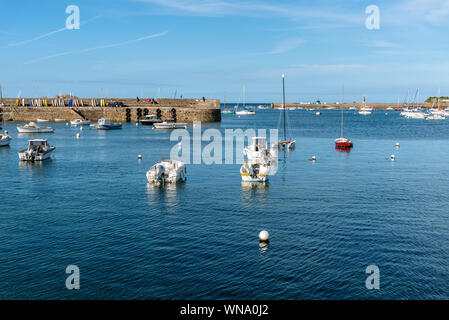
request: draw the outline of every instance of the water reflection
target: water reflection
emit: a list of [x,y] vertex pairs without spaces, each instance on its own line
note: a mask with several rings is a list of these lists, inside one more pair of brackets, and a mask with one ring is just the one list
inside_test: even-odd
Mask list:
[[269,244],[265,242],[259,242],[259,249],[260,253],[264,253],[268,250],[269,246]]
[[[269,182],[243,182],[242,180],[241,185],[242,195],[242,199],[246,202],[265,206],[267,201]],[[253,201],[256,200],[258,201]]]
[[147,183],[146,187],[147,189],[147,194],[148,204],[152,206],[157,205],[162,205],[170,212],[175,213],[178,209],[179,203],[182,197],[185,192],[185,183],[166,184],[165,186],[158,186],[154,184]]

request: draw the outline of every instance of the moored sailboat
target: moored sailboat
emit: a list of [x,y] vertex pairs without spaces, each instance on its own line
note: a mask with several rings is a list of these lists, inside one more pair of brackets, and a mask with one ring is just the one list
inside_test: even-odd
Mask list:
[[286,75],[282,74],[283,95],[283,129],[284,133],[283,140],[279,141],[278,141],[277,145],[285,150],[285,149],[289,150],[293,150],[295,148],[296,144],[296,140],[292,139],[287,139],[286,124],[286,117],[285,96],[285,76]]

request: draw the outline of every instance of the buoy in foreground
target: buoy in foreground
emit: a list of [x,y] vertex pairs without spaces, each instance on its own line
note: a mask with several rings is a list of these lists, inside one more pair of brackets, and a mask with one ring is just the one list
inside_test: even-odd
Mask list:
[[142,159],[142,155],[139,154],[138,157],[139,161],[140,160]]
[[311,161],[315,162],[316,160],[316,156],[312,156]]
[[394,161],[395,159],[395,155],[391,155],[390,159],[392,160],[390,161]]
[[269,242],[269,234],[266,230],[262,230],[259,234],[259,238],[260,242]]

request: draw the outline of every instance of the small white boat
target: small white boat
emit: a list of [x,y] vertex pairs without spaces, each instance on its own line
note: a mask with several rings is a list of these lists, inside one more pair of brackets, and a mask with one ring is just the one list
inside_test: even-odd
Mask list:
[[236,111],[236,115],[254,115],[257,113],[253,110],[239,110],[241,111]]
[[157,119],[156,115],[146,115],[145,118],[139,121],[141,125],[147,126],[151,126],[155,124],[155,123],[159,123],[164,122],[160,119]]
[[109,118],[100,118],[95,126],[97,129],[98,130],[107,130],[122,129],[122,123],[111,123],[111,122]]
[[152,166],[146,174],[147,179],[149,184],[162,185],[169,183],[174,183],[186,181],[186,165],[182,162],[176,160],[168,159],[159,162]]
[[39,123],[48,123],[49,121],[50,120],[41,119],[37,119],[36,122]]
[[363,109],[363,108],[361,109],[357,112],[361,115],[368,115],[372,114],[372,111],[368,109]]
[[249,160],[263,159],[269,166],[273,161],[277,161],[278,153],[278,148],[275,144],[270,148],[268,148],[267,139],[264,137],[252,137],[252,144],[244,148],[244,153]]
[[90,125],[92,121],[88,120],[75,119],[75,120],[70,121],[71,125],[77,126],[84,125]]
[[154,123],[153,126],[156,129],[186,129],[187,127],[187,123],[178,123],[176,122],[172,119],[168,119],[164,121],[159,123]]
[[268,164],[255,160],[246,160],[244,164],[241,166],[240,170],[242,181],[247,182],[264,182],[268,181],[268,176],[270,172],[270,167]]
[[59,123],[64,122],[66,122],[66,119],[55,119],[55,122]]
[[43,139],[34,139],[29,141],[28,148],[19,152],[19,157],[21,161],[40,161],[45,160],[50,158],[52,153],[56,147],[48,144],[47,140]]
[[363,106],[359,109],[358,113],[361,115],[368,115],[372,114],[372,108],[367,106],[366,105],[366,99],[367,98],[363,97]]
[[10,143],[12,138],[8,135],[4,133],[1,133],[0,136],[0,147],[4,146],[8,146]]
[[[0,132],[0,147],[5,146],[9,146],[12,139],[9,135],[8,135],[6,130],[2,131],[4,132]],[[4,128],[4,119],[3,117],[4,113],[0,113],[0,117],[2,121],[0,124],[0,130]]]
[[322,114],[320,111],[317,111],[316,114],[318,116]]
[[37,123],[31,122],[30,123],[23,126],[18,126],[17,129],[19,133],[53,133],[54,131],[52,127],[41,127],[36,124]]

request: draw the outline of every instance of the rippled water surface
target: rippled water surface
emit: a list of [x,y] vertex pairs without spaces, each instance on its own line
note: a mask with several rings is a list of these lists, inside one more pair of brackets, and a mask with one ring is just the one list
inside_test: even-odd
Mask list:
[[[188,165],[188,180],[185,184],[165,189],[148,187],[144,173],[159,159],[167,156],[176,142],[170,142],[170,133],[125,123],[123,130],[105,132],[67,127],[63,124],[52,124],[56,133],[42,135],[58,148],[52,160],[39,164],[18,163],[17,151],[25,147],[30,136],[17,134],[14,123],[5,124],[14,140],[9,148],[0,148],[0,298],[60,298],[79,299],[94,298],[195,299],[370,299],[449,298],[449,185],[449,121],[404,120],[397,112],[376,111],[370,116],[361,116],[345,110],[345,135],[353,140],[354,148],[350,153],[335,151],[332,140],[339,135],[339,110],[324,110],[320,117],[312,111],[298,110],[288,112],[297,147],[295,151],[280,155],[279,171],[267,185],[242,186],[238,165]],[[277,110],[258,110],[256,116],[224,115],[222,123],[204,124],[202,129],[277,128],[279,114]],[[81,271],[81,289],[70,291],[65,288],[65,267],[70,264],[78,265]],[[378,265],[381,275],[381,290],[367,290],[365,268],[371,264]],[[271,233],[270,246],[259,247],[258,234],[263,228]],[[389,161],[390,154],[396,154],[396,162]],[[316,163],[308,161],[314,154],[318,159]]]

